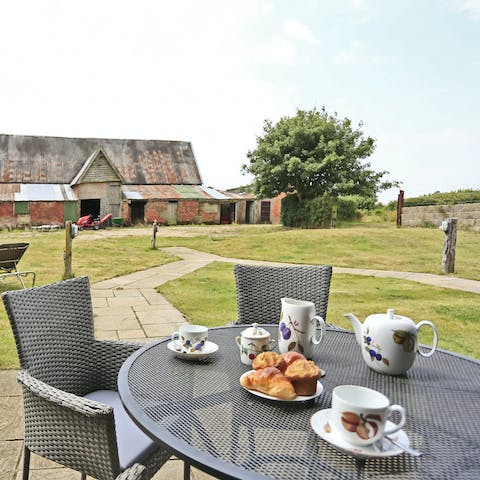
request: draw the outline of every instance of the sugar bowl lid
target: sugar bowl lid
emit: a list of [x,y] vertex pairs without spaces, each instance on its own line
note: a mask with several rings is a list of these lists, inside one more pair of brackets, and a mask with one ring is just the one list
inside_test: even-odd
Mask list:
[[270,337],[270,333],[266,330],[263,328],[258,326],[258,323],[253,323],[251,327],[249,327],[242,331],[241,335],[245,338],[252,339],[262,339]]

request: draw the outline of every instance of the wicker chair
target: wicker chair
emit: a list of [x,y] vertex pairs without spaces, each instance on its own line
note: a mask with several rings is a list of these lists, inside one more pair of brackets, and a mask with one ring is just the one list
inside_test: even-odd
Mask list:
[[93,317],[89,281],[84,277],[35,288],[5,292],[2,296],[14,333],[21,369],[17,377],[23,388],[25,416],[25,441],[23,479],[28,480],[30,451],[82,473],[82,480],[88,475],[100,480],[126,480],[149,479],[171,457],[171,452],[159,447],[133,424],[122,406],[117,391],[117,375],[122,364],[141,344],[114,341],[99,341],[94,338]]
[[285,267],[267,266],[235,265],[234,271],[236,286],[238,314],[236,324],[250,324],[254,322],[261,324],[273,324],[279,322],[281,307],[281,297],[287,297],[310,301],[315,304],[316,314],[320,316],[326,321],[327,310],[332,270],[332,266],[289,266]]

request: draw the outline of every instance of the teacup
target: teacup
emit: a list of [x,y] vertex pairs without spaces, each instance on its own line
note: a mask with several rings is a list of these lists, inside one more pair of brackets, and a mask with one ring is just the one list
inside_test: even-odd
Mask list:
[[[340,434],[350,444],[362,446],[369,445],[380,439],[385,435],[389,435],[401,429],[405,423],[405,409],[399,405],[390,405],[389,399],[379,392],[368,388],[356,385],[342,385],[334,388],[332,394],[332,403],[333,423]],[[387,429],[385,424],[393,411],[400,412],[400,421]]]
[[184,353],[200,353],[204,350],[208,337],[208,328],[200,325],[184,324],[179,327],[179,331],[172,334],[172,339],[178,349]]

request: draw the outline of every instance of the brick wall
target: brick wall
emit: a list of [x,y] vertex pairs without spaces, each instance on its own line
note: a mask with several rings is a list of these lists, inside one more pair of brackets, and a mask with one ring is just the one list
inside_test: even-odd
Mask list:
[[54,224],[64,225],[64,203],[59,201],[55,202],[35,202],[31,201],[29,204],[30,221],[31,225]]
[[220,204],[214,204],[206,202],[200,202],[199,205],[199,210],[198,214],[200,218],[200,223],[220,224]]
[[167,215],[168,201],[157,201],[153,200],[148,202],[145,206],[145,215],[147,223],[153,223],[154,220],[161,224],[165,224],[167,221]]
[[480,231],[480,203],[472,203],[468,204],[446,205],[419,206],[415,207],[404,207],[402,210],[402,226],[411,227],[434,226],[439,226],[444,219],[454,217],[458,219],[457,224],[458,228],[463,229],[467,229],[475,231]]
[[0,202],[0,226],[4,226],[11,227],[15,226],[16,222],[16,219],[14,215],[14,211],[13,202]]
[[199,222],[198,215],[199,217],[199,202],[196,200],[184,200],[178,202],[178,207],[177,214],[178,218],[177,222],[182,224],[197,223]]

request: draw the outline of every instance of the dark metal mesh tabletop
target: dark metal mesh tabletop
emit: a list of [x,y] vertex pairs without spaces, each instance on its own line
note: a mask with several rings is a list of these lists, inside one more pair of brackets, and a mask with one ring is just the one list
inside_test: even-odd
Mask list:
[[[210,330],[208,339],[219,345],[219,351],[202,362],[189,362],[176,357],[167,349],[167,340],[147,347],[133,355],[122,368],[119,378],[120,395],[127,409],[139,425],[150,435],[171,448],[177,455],[215,475],[226,478],[248,478],[303,479],[480,479],[480,362],[438,350],[431,358],[419,357],[405,376],[386,376],[373,371],[364,363],[353,333],[329,330],[322,343],[316,347],[314,360],[327,374],[321,381],[325,391],[316,399],[308,402],[288,403],[259,398],[244,390],[239,383],[239,377],[250,368],[242,364],[235,338],[246,326]],[[415,458],[404,453],[394,457],[360,460],[336,450],[315,434],[310,425],[310,418],[316,411],[331,407],[331,391],[339,384],[357,384],[378,390],[406,409],[407,419],[404,429],[409,438],[411,446],[425,452],[422,457]],[[271,327],[272,338],[277,338],[277,327]]]

